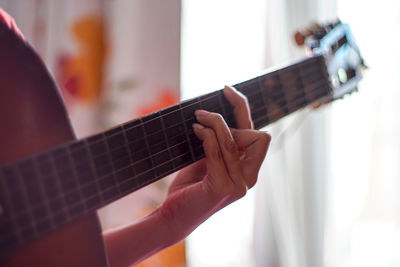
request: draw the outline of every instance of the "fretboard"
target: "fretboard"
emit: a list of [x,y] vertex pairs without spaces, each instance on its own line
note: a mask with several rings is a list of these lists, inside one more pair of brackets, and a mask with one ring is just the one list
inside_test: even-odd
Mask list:
[[[104,206],[132,192],[182,168],[204,157],[201,143],[193,133],[192,125],[195,121],[194,110],[203,109],[222,114],[230,127],[235,126],[232,108],[220,90],[178,104],[118,126],[99,134],[59,146],[9,165],[0,168],[0,253],[17,247],[39,238],[45,234],[66,224],[75,218]],[[315,56],[239,84],[233,85],[248,98],[255,127],[259,129],[330,94],[331,88],[323,56]]]

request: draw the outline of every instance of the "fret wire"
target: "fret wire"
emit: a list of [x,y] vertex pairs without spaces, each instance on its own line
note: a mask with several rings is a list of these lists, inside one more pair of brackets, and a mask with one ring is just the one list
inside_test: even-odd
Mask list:
[[[310,90],[310,88],[311,88],[322,83],[327,82],[326,80],[321,80],[319,81],[309,85],[305,90],[306,94],[308,94],[315,91],[316,90]],[[272,115],[275,115],[279,112],[269,113],[267,112],[270,117],[272,117]],[[278,99],[274,101],[280,103],[281,101],[282,100]],[[296,93],[296,98],[299,96],[299,93]],[[295,100],[298,102],[301,100],[297,99]],[[252,114],[253,113],[256,111],[252,110]],[[286,104],[284,107],[288,107]],[[262,108],[256,107],[260,109]],[[315,101],[315,98],[314,100],[311,101]],[[259,111],[258,109],[257,111]]]
[[[39,166],[38,165],[36,160],[32,160],[35,170],[38,175],[37,177],[40,190],[44,199],[48,198],[47,197],[47,196],[44,183],[41,175],[40,174]],[[55,223],[54,218],[52,215],[51,208],[49,204],[49,202],[45,201],[46,213],[50,214],[51,229],[55,229]]]
[[[75,190],[72,190],[65,192],[61,189],[60,192],[57,197],[51,198],[44,198],[44,200],[38,203],[31,203],[35,205],[31,207],[35,208],[40,206],[44,203],[42,202],[45,201],[49,202],[56,199],[63,200],[65,196],[75,192]],[[151,156],[150,156],[139,161],[131,163],[126,167],[121,168],[116,170],[112,172],[111,173],[115,173],[128,167],[134,167],[132,166],[138,163],[140,163],[139,164],[144,161],[151,158]],[[177,144],[160,151],[152,155],[155,156],[165,151],[181,145],[188,141],[178,142]],[[108,173],[102,176],[99,176],[99,179],[95,179],[95,181],[92,181],[88,183],[86,183],[82,186],[87,186],[91,185],[97,181],[98,180],[99,182],[103,179],[110,174],[110,173]],[[165,164],[165,162],[155,166],[154,168],[156,168],[164,164]],[[175,159],[187,153],[184,153],[184,154],[177,155],[179,156],[172,158]],[[99,189],[98,190],[99,193],[105,191],[103,191]],[[141,173],[137,173],[137,175],[139,175],[143,173],[142,171]],[[117,180],[116,185],[120,183]],[[23,211],[22,211],[17,214],[22,214]],[[104,190],[107,191],[108,189]],[[104,155],[106,154],[101,154]]]
[[[191,152],[187,152],[185,153],[172,158],[165,162],[157,165],[138,174],[126,180],[121,182],[117,182],[117,186],[121,186],[122,184],[126,183],[135,179],[137,179],[138,175],[139,175],[152,171],[154,172],[155,169],[164,164],[167,163],[171,162],[176,159],[186,154],[190,153]],[[180,169],[184,166],[186,166],[191,163],[193,162],[191,160],[190,162],[184,163],[178,166],[177,166],[170,171],[175,170],[175,171]],[[163,174],[159,176],[155,175],[157,176],[153,179],[151,180],[158,179],[165,176],[165,174]],[[130,164],[130,165],[124,168],[118,169],[121,170],[122,170],[129,167],[131,167],[135,164]],[[103,193],[107,191],[109,189],[102,190],[100,190],[100,193]],[[70,206],[73,207],[79,204],[80,203],[74,203],[74,204]],[[68,221],[72,220],[73,216],[68,217]],[[56,215],[61,212],[55,212],[55,216]],[[140,187],[140,185],[135,188],[132,189],[134,190],[138,187]],[[10,216],[10,219],[14,218]],[[180,144],[184,143],[185,142],[181,142]],[[91,198],[95,197],[96,196],[92,196]],[[44,217],[44,219],[48,219],[45,217]]]
[[[169,141],[167,136],[166,131],[165,125],[163,117],[160,118],[162,128],[161,130],[163,133],[164,138],[167,145],[167,146],[168,154],[170,159],[172,158],[172,154],[170,150],[171,149],[168,149],[170,146]],[[174,168],[176,167],[173,161],[172,164]],[[163,152],[164,151],[160,151],[159,153]]]
[[[264,91],[260,83],[261,82],[260,79],[257,79],[258,87],[260,92],[262,96],[263,108],[265,111],[266,116],[267,114],[267,119],[269,122],[269,117],[270,117],[268,113],[267,106],[267,104],[265,100],[266,98],[266,94],[265,89]],[[253,126],[255,123],[256,122],[253,122]]]
[[[183,111],[181,104],[179,104],[179,113],[181,117],[182,123],[183,121],[183,126],[185,130],[185,135],[187,142],[189,146],[190,151],[192,159],[192,162],[196,162],[195,157],[192,146],[191,147],[190,139],[188,133],[187,124],[186,126],[184,115],[182,109]],[[201,99],[199,105],[202,106]],[[199,99],[198,97],[197,99]]]
[[[313,92],[313,93],[316,92],[321,91],[319,92],[323,91],[318,89],[325,88],[319,85],[322,85],[320,84],[325,85],[324,81],[322,81],[318,83],[313,85],[313,86],[318,85],[318,87],[312,90],[308,90],[308,93]],[[259,109],[252,110],[252,113],[255,112],[259,111],[260,107]],[[296,103],[300,101],[302,99],[298,99],[298,97],[295,101]],[[271,113],[268,115],[275,115],[279,112],[274,112],[276,113]],[[315,101],[318,99],[314,99],[311,101]],[[288,107],[292,107],[289,105],[285,106]]]
[[289,101],[287,94],[287,92],[282,79],[282,72],[280,71],[279,70],[277,74],[280,86],[279,86],[283,95],[282,100],[285,104],[280,107],[283,108],[285,113],[289,113],[288,105]]
[[220,106],[222,110],[221,115],[225,118],[227,118],[227,112],[224,105],[222,101],[222,99],[224,96],[222,89],[216,96],[218,99],[219,106]]
[[[167,146],[169,147],[158,152],[159,153],[152,154],[152,156],[144,158],[142,160],[134,162],[135,164],[139,163],[139,164],[143,161],[151,158],[152,157],[156,156],[156,155],[166,151],[176,146],[180,145],[185,142],[181,142],[174,146]],[[115,169],[115,171],[118,171],[124,168],[119,168],[121,169]],[[122,147],[124,146],[122,146],[117,148],[113,150],[111,151],[113,151]],[[179,122],[175,125],[181,124],[183,122]],[[184,120],[184,122],[186,122],[190,120],[189,118],[188,120]],[[128,145],[132,143],[133,142],[128,142]],[[98,157],[102,155],[105,155],[103,154],[99,154]],[[169,129],[173,127],[172,125],[171,127],[165,129]],[[270,113],[274,115],[277,113]],[[160,165],[154,165],[158,167]],[[217,97],[217,95],[214,96]],[[106,173],[105,177],[107,175]],[[188,143],[190,143],[189,141]],[[85,185],[87,185],[86,183]]]
[[[152,167],[153,165],[154,167],[154,162],[152,156],[151,156],[152,154],[150,149],[150,145],[148,141],[148,137],[147,137],[145,128],[144,127],[144,123],[142,118],[140,118],[141,126],[143,134],[144,134],[144,138],[147,151],[150,156],[146,159],[150,159]],[[153,119],[148,121],[148,122],[153,120],[157,118],[153,118]],[[136,173],[136,170],[135,171]]]
[[[71,155],[70,146],[66,146],[66,152],[68,160],[71,166],[71,170],[73,174],[72,177],[73,175],[72,179],[74,179],[76,183],[75,191],[77,191],[79,196],[79,200],[78,201],[80,205],[81,203],[84,208],[84,212],[86,209],[86,203],[82,202],[84,201],[84,197],[82,191],[81,183],[79,178],[78,178],[76,166],[73,160]],[[70,194],[72,194],[75,192],[71,192],[66,195]],[[71,191],[73,191],[72,189]]]
[[[122,127],[121,127],[124,138],[125,147],[127,148],[128,158],[129,156],[129,160],[133,165],[134,161],[132,155],[131,149],[129,149],[129,144],[130,144],[126,135],[126,129],[125,129]],[[135,176],[136,176],[136,169],[134,168],[132,168],[133,171]],[[118,189],[119,191],[119,188]]]
[[[320,87],[318,88],[321,89],[322,88],[322,90],[317,90],[319,89],[313,90],[316,92],[325,92],[324,87]],[[264,118],[262,117],[257,118],[254,122],[255,124],[257,121],[258,119],[258,121]],[[277,118],[276,120],[273,121],[276,121],[278,119],[279,119],[281,118]],[[323,95],[319,96],[322,97],[323,97]],[[271,123],[273,122],[272,120]],[[286,113],[285,115],[287,115]]]
[[[6,203],[4,208],[8,207],[9,208],[8,211],[10,214],[11,215],[7,217],[9,217],[12,224],[13,224],[13,228],[14,232],[15,233],[18,240],[18,245],[23,243],[22,234],[20,227],[18,227],[17,216],[15,209],[14,210],[13,205],[10,193],[9,193],[8,187],[7,183],[5,181],[5,176],[3,171],[0,171],[3,175],[2,176],[0,182],[1,183],[3,184],[4,192],[4,200]],[[15,222],[12,221],[14,220],[11,220],[14,216],[15,218]]]
[[[60,182],[61,178],[55,167],[55,164],[53,156],[50,156],[50,152],[47,156],[49,160],[50,163],[51,161],[50,168],[52,169],[53,173],[56,178],[55,179],[56,182],[55,182],[59,192],[62,195],[64,195],[64,191]],[[69,213],[67,207],[66,201],[65,201],[64,197],[62,197],[60,202],[62,203],[62,208],[64,212],[66,218],[68,219]]]
[[[271,77],[260,76],[260,77],[255,78],[251,81],[250,85],[252,85],[255,83],[259,83],[262,85],[260,80],[264,79],[264,81],[273,78]],[[272,94],[268,95],[268,98],[273,98],[281,94],[281,90],[274,90]],[[310,78],[311,76],[313,79],[317,78],[317,80],[321,80],[321,77],[322,76],[315,72],[310,75],[309,80],[313,81]],[[255,94],[249,94],[249,92],[245,92],[246,89],[248,89],[248,85],[245,85],[242,89],[241,91],[249,98]],[[277,88],[281,89],[283,87],[281,86],[275,86],[272,88]],[[326,80],[326,77],[323,77],[323,80]],[[240,87],[240,84],[239,85]]]
[[[22,195],[21,197],[25,203],[26,210],[25,210],[30,218],[30,223],[33,230],[33,236],[29,237],[29,239],[35,238],[37,237],[39,233],[38,234],[37,228],[35,222],[35,218],[33,213],[33,209],[32,209],[28,198],[28,194],[27,190],[23,181],[22,175],[19,168],[21,168],[17,165],[16,171],[17,175],[17,182],[19,185],[22,192],[23,190]],[[25,238],[26,234],[22,237]],[[23,232],[20,234],[24,234]]]
[[[103,136],[104,143],[106,147],[106,156],[108,159],[110,164],[113,171],[109,174],[105,175],[105,177],[106,177],[111,174],[115,185],[118,183],[118,180],[116,176],[115,175],[116,171],[114,163],[111,157],[111,151],[112,151],[109,145],[107,137],[108,138],[109,138],[118,134],[120,133],[115,133],[111,135],[106,137],[104,133],[102,136]],[[97,184],[97,189],[102,200],[104,203],[106,200],[106,198],[104,193],[108,190],[112,190],[112,188],[109,188],[103,191],[101,191],[101,190],[98,183]],[[119,194],[121,193],[119,188],[117,185],[116,188],[118,190]]]
[[[97,175],[97,172],[94,160],[92,153],[90,149],[90,144],[88,140],[89,139],[84,139],[84,147],[89,157],[89,165],[94,177],[98,176]],[[85,196],[85,202],[86,207],[88,205],[88,201],[90,198],[99,197],[100,201],[100,202],[104,202],[104,200],[103,196],[100,192],[99,179],[96,179],[95,177],[94,181],[97,193],[96,191],[96,194],[94,196],[88,197]],[[88,186],[92,185],[92,182],[88,183],[83,185],[84,186]],[[104,144],[104,135],[102,135],[103,141]]]

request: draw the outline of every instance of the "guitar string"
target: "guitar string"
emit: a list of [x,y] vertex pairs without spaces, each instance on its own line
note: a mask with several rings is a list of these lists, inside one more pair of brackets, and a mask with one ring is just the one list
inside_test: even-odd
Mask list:
[[[111,187],[117,188],[137,178],[137,176],[142,175],[146,173],[153,172],[159,167],[165,164],[171,163],[172,161],[189,153],[189,152],[184,153],[186,154],[179,155],[174,158],[162,163],[147,170],[141,173],[135,175],[135,176],[120,182],[119,182]],[[46,199],[38,204],[34,203],[37,205],[31,207],[32,210],[41,206],[46,202],[50,202],[54,200],[59,200],[67,195],[72,194],[78,190],[72,190],[68,192],[62,192],[55,198],[50,199]],[[69,208],[71,208],[82,203],[85,207],[86,202],[81,201],[86,199],[80,199],[75,203],[71,204],[70,206],[66,205]],[[181,168],[183,165],[193,163],[191,162],[186,162],[166,172],[167,173],[171,173]],[[159,175],[148,181],[156,180],[165,175],[165,173]],[[129,165],[116,171],[116,172],[124,169],[133,167],[134,164],[129,164]],[[109,188],[108,189],[100,191],[96,194],[101,194],[113,188]],[[25,210],[17,213],[16,217],[17,217],[26,212],[28,212]],[[50,217],[50,213],[42,219],[44,221]],[[97,197],[94,195],[91,197],[87,197],[86,201],[90,200],[93,197]],[[93,183],[94,182],[90,182],[90,183],[83,185],[83,187]],[[69,216],[68,220],[70,218],[74,218],[74,216]],[[59,213],[53,213],[53,215],[57,215]],[[119,194],[116,198],[120,198]],[[89,210],[96,209],[94,207]],[[143,185],[138,185],[137,188]],[[84,212],[89,211],[85,209]],[[101,206],[104,203],[100,203]],[[185,141],[180,144],[187,142]],[[12,219],[10,217],[10,222]],[[98,181],[100,182],[100,178]],[[108,200],[111,201],[112,199]]]
[[[184,143],[186,143],[186,141],[182,141],[171,147],[167,147],[167,149],[164,149],[154,154],[149,157],[143,159],[130,164],[129,166],[133,167],[133,165],[140,164],[140,162],[144,161],[156,156],[156,155],[172,149]],[[82,187],[90,185],[93,182],[89,182],[89,183],[80,184],[81,186]],[[275,113],[265,114],[265,116],[271,117],[271,115],[269,114],[276,114],[281,112],[275,112]],[[296,103],[300,101],[297,101],[291,105],[287,105],[284,107],[289,108],[294,104],[298,104]],[[166,163],[164,162],[153,167],[156,168]],[[65,192],[65,195],[67,195],[74,191],[72,190],[70,191]],[[123,169],[124,168],[120,168],[120,169],[115,170],[115,173]],[[103,154],[99,155],[98,154],[96,158],[105,155]],[[126,145],[122,145],[122,146],[118,148],[117,149],[119,149],[123,147],[126,147]],[[176,156],[178,157],[183,155],[187,153],[185,153],[183,154]],[[105,176],[106,176],[110,174],[109,172],[108,174],[102,175]],[[258,118],[260,119],[260,120],[264,118],[262,117]],[[184,123],[190,120],[190,119],[183,122]],[[264,108],[265,110],[265,106],[260,108]],[[156,143],[155,145],[159,144],[160,143]],[[135,174],[137,175],[141,174],[140,172],[139,174]],[[100,182],[101,177],[98,178],[100,178],[99,180]],[[72,166],[75,167],[76,167],[76,165]],[[315,92],[318,90],[314,90]],[[229,116],[231,114],[230,112]],[[176,137],[180,135],[175,136]],[[113,151],[117,150],[116,149],[114,150]],[[308,93],[310,92],[305,92]]]
[[[164,162],[162,163],[157,165],[152,168],[152,170],[153,170],[167,163]],[[124,183],[129,182],[129,180],[125,180],[125,181],[120,182],[116,185],[118,186],[122,185]],[[169,162],[176,159],[177,158],[183,156],[184,154],[180,155],[179,155],[175,158],[168,161]],[[214,95],[212,95],[208,98],[219,97],[219,95],[217,94]],[[65,195],[70,194],[74,191],[70,191],[70,192],[65,193]],[[185,141],[174,146],[182,145],[180,144],[187,142]],[[286,108],[289,108],[290,105],[286,105]],[[165,151],[167,150],[162,150],[164,151],[160,151],[159,154]],[[133,164],[131,164],[127,167],[132,167]],[[201,101],[205,101],[208,99],[204,99]],[[89,184],[85,184],[82,186],[86,186]],[[190,105],[193,105],[198,103],[194,103]],[[124,169],[122,168],[118,170],[117,171]],[[184,120],[183,124],[185,122]],[[137,163],[136,161],[135,165]],[[297,79],[299,78],[298,76]],[[316,89],[315,91],[317,91]],[[301,91],[300,93],[302,93]],[[298,102],[297,100],[296,102]],[[186,121],[188,121],[187,119]],[[171,128],[170,126],[169,128]],[[143,173],[145,173],[144,171]],[[105,189],[104,191],[106,191]],[[180,169],[180,166],[179,167]]]

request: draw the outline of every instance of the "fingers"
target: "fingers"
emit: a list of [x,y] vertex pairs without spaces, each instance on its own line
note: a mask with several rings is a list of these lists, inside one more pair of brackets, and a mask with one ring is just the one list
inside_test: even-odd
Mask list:
[[243,94],[232,87],[226,86],[223,91],[224,94],[227,99],[233,107],[233,110],[238,129],[252,129],[254,128],[253,123],[251,117],[249,105],[247,99]]
[[202,125],[195,123],[193,126],[194,131],[197,136],[203,143],[203,147],[206,157],[207,173],[203,182],[205,182],[205,190],[215,196],[219,199],[225,197],[229,192],[228,187],[233,187],[228,185],[233,185],[232,181],[228,174],[225,163],[222,157],[222,153],[219,146],[216,136],[213,130],[210,128],[203,127]]
[[215,113],[211,113],[203,110],[199,110],[195,113],[198,121],[203,125],[212,129],[214,133],[220,152],[221,152],[223,161],[230,177],[233,183],[239,186],[243,185],[243,175],[240,163],[240,153],[236,143],[231,134],[230,130],[227,126],[221,115]]
[[238,146],[244,149],[245,153],[244,158],[242,158],[243,174],[245,178],[246,176],[246,181],[248,188],[253,187],[257,180],[258,173],[262,163],[268,150],[271,139],[271,137],[268,133],[259,131],[251,130],[241,130],[231,129],[233,137]]

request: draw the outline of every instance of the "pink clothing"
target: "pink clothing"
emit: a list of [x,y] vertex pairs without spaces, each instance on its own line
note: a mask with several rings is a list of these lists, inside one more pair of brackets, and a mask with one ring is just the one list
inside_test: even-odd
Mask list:
[[16,32],[18,36],[20,36],[23,40],[24,38],[24,37],[22,33],[17,26],[13,18],[7,13],[4,10],[0,8],[0,22],[1,22],[5,23],[8,27]]

